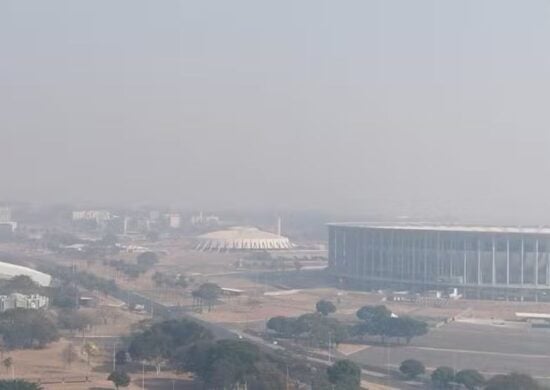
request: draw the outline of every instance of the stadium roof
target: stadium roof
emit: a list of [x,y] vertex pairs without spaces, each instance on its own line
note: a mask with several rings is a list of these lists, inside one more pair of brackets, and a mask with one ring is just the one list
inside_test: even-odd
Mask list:
[[287,237],[282,236],[272,233],[260,230],[254,227],[238,226],[224,230],[207,233],[197,237],[197,242],[196,249],[203,250],[246,250],[269,249],[287,249],[293,247]]
[[9,263],[0,262],[0,279],[10,279],[16,276],[22,275],[30,277],[33,281],[41,286],[49,286],[51,282],[51,276],[49,275],[33,269]]
[[550,227],[546,226],[538,227],[526,227],[496,226],[472,225],[445,225],[423,224],[386,224],[363,222],[347,222],[345,223],[329,223],[328,226],[338,226],[364,228],[398,230],[436,231],[453,232],[489,233],[529,234],[550,234]]

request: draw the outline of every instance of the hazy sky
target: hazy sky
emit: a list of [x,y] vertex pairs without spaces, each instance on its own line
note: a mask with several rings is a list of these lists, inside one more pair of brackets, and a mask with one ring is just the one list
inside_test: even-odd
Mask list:
[[200,208],[319,208],[333,211],[384,212],[398,214],[452,214],[465,218],[514,217],[531,221],[550,222],[550,4],[547,0],[397,1],[197,0],[193,1],[143,0],[0,0],[0,198],[55,201],[154,201]]

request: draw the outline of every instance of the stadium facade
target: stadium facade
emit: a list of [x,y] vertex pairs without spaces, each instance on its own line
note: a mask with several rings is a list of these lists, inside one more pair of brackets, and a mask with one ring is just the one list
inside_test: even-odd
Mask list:
[[492,296],[524,295],[545,296],[547,289],[550,294],[550,228],[530,228],[462,226],[392,225],[363,223],[329,224],[329,269],[332,274],[351,282],[362,283],[369,287],[380,288],[393,286],[404,288],[433,288],[446,287],[459,288],[465,294],[474,292],[479,295],[490,290]]

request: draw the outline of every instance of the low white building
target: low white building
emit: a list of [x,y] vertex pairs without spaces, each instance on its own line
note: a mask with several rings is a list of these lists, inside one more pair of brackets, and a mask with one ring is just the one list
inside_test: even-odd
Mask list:
[[95,221],[99,224],[109,221],[112,217],[109,211],[103,210],[79,210],[77,211],[73,211],[72,216],[73,221]]
[[0,207],[0,223],[12,222],[11,221],[11,209],[8,207]]
[[26,295],[18,293],[13,293],[9,295],[0,295],[0,313],[10,309],[22,308],[27,309],[39,309],[48,307],[49,303],[49,298],[47,297],[35,294],[30,295]]
[[17,227],[17,223],[13,221],[12,220],[12,216],[11,209],[8,207],[0,207],[0,228],[4,231],[8,231],[15,232],[15,231]]
[[168,223],[170,227],[171,228],[176,229],[180,228],[181,224],[181,217],[179,213],[171,213],[167,214]]
[[220,219],[218,216],[214,215],[203,215],[203,214],[202,210],[199,214],[200,215],[195,215],[191,217],[190,221],[192,225],[219,225],[220,223]]

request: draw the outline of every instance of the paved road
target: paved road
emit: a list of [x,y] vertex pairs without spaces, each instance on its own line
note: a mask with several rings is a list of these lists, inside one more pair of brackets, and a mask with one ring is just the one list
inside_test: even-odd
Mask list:
[[550,329],[516,329],[485,325],[476,325],[460,323],[452,323],[438,329],[434,329],[427,335],[413,340],[410,346],[395,346],[391,347],[373,346],[350,356],[355,360],[369,365],[387,367],[396,367],[405,359],[413,358],[421,360],[430,368],[445,365],[458,369],[469,368],[474,368],[489,374],[516,371],[524,372],[543,379],[550,378],[549,366],[550,368]]

